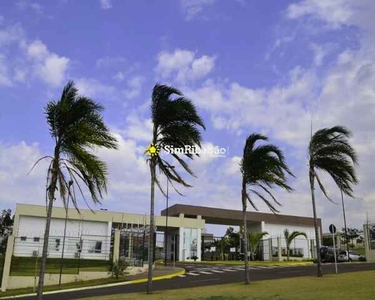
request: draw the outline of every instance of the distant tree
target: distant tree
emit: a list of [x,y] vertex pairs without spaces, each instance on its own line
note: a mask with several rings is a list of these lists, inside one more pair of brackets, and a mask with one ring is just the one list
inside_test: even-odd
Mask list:
[[[251,258],[253,260],[255,260],[255,254],[257,251],[261,240],[267,235],[268,235],[268,232],[255,233],[251,232],[250,233],[248,238],[249,240],[249,246]],[[247,255],[247,253],[244,254]]]
[[237,248],[239,247],[240,239],[240,234],[239,232],[235,232],[233,227],[229,227],[227,230],[225,235],[228,239],[228,243],[229,247],[233,247]]
[[313,212],[317,254],[317,277],[323,276],[321,267],[320,248],[320,242],[315,199],[315,179],[323,194],[330,200],[317,172],[318,170],[326,172],[330,175],[339,189],[345,194],[349,196],[353,196],[353,190],[352,185],[358,182],[354,166],[356,165],[358,160],[355,150],[349,143],[348,139],[351,135],[350,131],[344,127],[340,126],[336,126],[331,128],[325,128],[317,131],[311,138],[308,149],[309,161],[309,177]]
[[284,237],[286,242],[287,252],[287,261],[289,261],[290,255],[290,246],[294,239],[298,237],[299,236],[304,236],[307,240],[307,236],[305,232],[295,231],[294,231],[291,233],[290,234],[288,229],[285,229],[284,232]]
[[12,214],[11,209],[4,209],[0,217],[0,240],[1,238],[0,247],[0,252],[3,256],[5,254],[8,238],[12,233],[13,226],[14,220],[14,215],[12,218]]

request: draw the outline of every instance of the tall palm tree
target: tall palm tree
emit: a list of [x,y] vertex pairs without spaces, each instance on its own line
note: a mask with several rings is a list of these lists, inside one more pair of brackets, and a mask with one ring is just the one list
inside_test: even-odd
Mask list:
[[342,192],[349,196],[353,197],[353,192],[352,185],[358,183],[355,170],[358,159],[355,151],[350,144],[348,140],[352,133],[346,128],[342,126],[335,126],[331,128],[325,128],[317,131],[311,138],[308,149],[309,159],[309,178],[311,191],[313,211],[315,232],[317,252],[317,273],[318,277],[322,276],[320,252],[320,241],[318,227],[314,189],[315,179],[326,198],[331,201],[316,171],[316,170],[325,171],[331,176],[335,183]]
[[287,252],[287,261],[289,261],[290,255],[290,246],[294,239],[298,237],[299,236],[304,236],[307,240],[307,236],[305,232],[299,231],[293,231],[291,234],[288,229],[285,229],[284,232],[284,236],[286,244]]
[[268,235],[268,232],[262,232],[258,233],[250,232],[249,235],[249,246],[252,260],[255,260],[255,253],[257,250],[261,240],[267,235]]
[[[150,166],[151,180],[150,226],[148,279],[147,292],[152,293],[152,273],[155,224],[154,219],[154,190],[156,184],[163,194],[165,194],[156,175],[157,167],[161,173],[165,175],[168,181],[178,193],[173,183],[177,183],[187,187],[191,187],[180,175],[177,170],[161,157],[159,152],[161,149],[182,148],[190,148],[195,146],[200,148],[202,139],[199,127],[205,128],[203,121],[197,112],[195,107],[191,101],[183,96],[183,95],[178,89],[164,85],[156,84],[153,89],[151,102],[151,114],[153,125],[153,132],[151,144],[147,151],[149,155],[148,161]],[[183,155],[192,160],[195,153],[187,151],[183,153],[173,153],[169,151],[172,156],[185,171],[194,177],[193,172],[185,161],[180,157]]]
[[246,217],[247,203],[249,202],[252,207],[257,211],[254,200],[250,194],[254,195],[261,199],[269,208],[274,213],[278,212],[273,203],[270,202],[268,198],[264,196],[263,192],[267,194],[277,205],[281,205],[269,190],[274,187],[280,187],[289,192],[293,190],[287,183],[286,174],[294,176],[286,164],[282,151],[276,145],[268,144],[258,146],[254,145],[259,141],[268,141],[267,137],[263,135],[255,133],[250,135],[247,139],[244,147],[242,159],[240,163],[240,168],[242,175],[242,190],[243,228],[244,239],[245,257],[244,261],[245,267],[245,285],[250,283],[248,268],[248,259],[247,252],[248,246],[247,223]]
[[110,133],[102,118],[101,114],[103,107],[89,98],[78,95],[78,91],[75,87],[73,81],[69,81],[63,90],[60,100],[56,102],[52,101],[47,104],[45,112],[51,136],[54,142],[54,150],[52,156],[46,156],[39,159],[33,167],[42,160],[49,159],[49,166],[47,172],[47,182],[46,199],[48,203],[46,223],[43,244],[43,249],[38,288],[38,299],[42,299],[44,279],[48,248],[49,236],[53,205],[55,200],[55,193],[57,190],[65,208],[67,208],[67,197],[71,199],[74,206],[78,211],[77,200],[74,185],[72,190],[68,188],[69,181],[73,181],[86,203],[81,185],[86,186],[94,204],[100,203],[100,199],[106,191],[107,183],[107,168],[105,162],[101,161],[98,157],[92,154],[90,150],[96,148],[100,147],[115,149],[117,148],[116,140]]

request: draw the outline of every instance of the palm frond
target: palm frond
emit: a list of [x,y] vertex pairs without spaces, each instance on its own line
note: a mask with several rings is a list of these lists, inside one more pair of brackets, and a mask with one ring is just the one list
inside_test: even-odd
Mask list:
[[317,131],[312,137],[309,146],[309,162],[310,168],[317,179],[320,188],[325,196],[329,199],[322,183],[316,175],[315,169],[327,172],[332,178],[338,187],[347,195],[353,197],[353,190],[352,186],[358,183],[355,167],[358,163],[358,158],[354,149],[350,144],[348,139],[351,137],[351,132],[346,128],[342,126],[335,126],[331,128],[325,128]]

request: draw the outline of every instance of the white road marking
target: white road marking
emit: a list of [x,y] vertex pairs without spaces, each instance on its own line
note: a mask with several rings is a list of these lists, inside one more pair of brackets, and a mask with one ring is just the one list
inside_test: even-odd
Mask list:
[[187,276],[185,275],[179,275],[178,277],[179,277],[183,278]]
[[236,272],[236,270],[230,269],[222,269],[223,271],[230,272]]
[[224,271],[216,270],[211,270],[211,272],[218,273],[224,273]]
[[188,272],[187,275],[197,276],[201,275],[196,273],[191,272]]
[[213,273],[208,272],[204,271],[197,271],[202,274],[212,275]]

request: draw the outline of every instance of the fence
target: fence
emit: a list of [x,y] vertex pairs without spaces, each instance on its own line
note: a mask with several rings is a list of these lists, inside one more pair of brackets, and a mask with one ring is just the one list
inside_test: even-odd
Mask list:
[[[243,239],[239,239],[236,244],[232,241],[228,241],[225,237],[214,237],[212,238],[202,237],[202,260],[242,260],[245,253]],[[251,260],[280,260],[287,259],[287,244],[284,237],[280,237],[278,238],[265,238],[253,244],[249,241],[248,250],[248,255]],[[289,246],[289,259],[312,259],[314,256],[315,247],[313,242],[304,238],[295,238]],[[279,249],[281,254],[279,257]]]
[[[65,236],[65,240],[63,236],[49,236],[48,249],[47,254],[48,258],[61,258],[63,253],[64,259],[79,259],[102,260],[109,260],[111,257],[111,248],[112,240],[111,236],[89,235],[83,235],[79,237],[75,237]],[[41,257],[43,246],[43,238],[35,237],[31,238],[22,236],[20,237],[15,237],[14,244],[13,256],[18,257]]]

